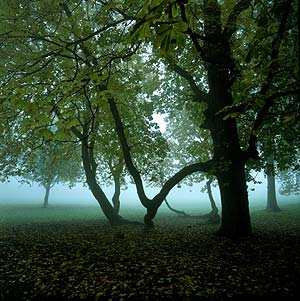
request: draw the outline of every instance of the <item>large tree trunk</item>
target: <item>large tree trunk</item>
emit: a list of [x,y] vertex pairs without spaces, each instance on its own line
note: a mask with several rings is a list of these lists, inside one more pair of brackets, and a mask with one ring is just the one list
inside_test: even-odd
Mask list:
[[280,211],[280,209],[277,202],[276,193],[275,175],[274,160],[273,156],[269,156],[267,160],[266,170],[267,180],[267,203],[266,210],[268,210],[276,212]]
[[[222,220],[220,230],[220,234],[230,237],[240,237],[250,235],[252,232],[250,219],[245,171],[246,158],[240,147],[239,138],[236,121],[234,118],[224,118],[225,112],[221,113],[221,110],[233,104],[230,79],[230,58],[227,56],[230,52],[229,42],[223,41],[218,44],[208,44],[212,58],[219,58],[220,62],[208,62],[207,67],[209,90],[209,100],[207,109],[205,113],[205,122],[203,126],[210,130],[213,142],[213,157],[215,164],[213,172],[216,176],[218,181],[220,191],[222,208]],[[216,26],[214,23],[208,26]]]
[[51,189],[51,185],[52,184],[48,183],[44,186],[45,190],[45,194],[44,198],[43,207],[46,208],[48,207],[49,199],[49,194]]
[[236,238],[249,235],[252,233],[249,210],[248,201],[248,197],[245,173],[243,164],[232,164],[227,170],[217,176],[220,189],[221,196],[222,210],[222,220],[220,229],[219,233],[228,237]]

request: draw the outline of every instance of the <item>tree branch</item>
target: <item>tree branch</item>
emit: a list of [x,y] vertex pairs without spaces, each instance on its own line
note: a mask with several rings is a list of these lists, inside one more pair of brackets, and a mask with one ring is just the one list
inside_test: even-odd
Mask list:
[[170,178],[163,186],[158,194],[151,200],[147,197],[144,190],[143,183],[141,176],[139,172],[132,161],[130,149],[125,135],[124,128],[117,106],[114,100],[112,98],[108,100],[111,112],[116,124],[116,131],[118,135],[124,155],[124,159],[129,172],[132,176],[135,182],[138,195],[142,203],[147,209],[154,208],[158,208],[166,198],[171,189],[187,176],[195,172],[209,172],[212,166],[213,162],[212,160],[202,163],[198,163],[192,164],[183,168]]
[[290,11],[291,7],[291,0],[287,0],[281,21],[276,36],[272,42],[271,53],[271,60],[272,60],[267,77],[264,82],[258,95],[260,98],[264,98],[265,100],[264,104],[261,108],[257,115],[252,128],[250,135],[248,144],[248,148],[246,151],[247,156],[250,157],[254,154],[257,154],[256,146],[257,140],[257,131],[261,126],[263,122],[265,116],[268,112],[271,107],[274,103],[274,99],[284,95],[280,95],[280,92],[274,94],[267,97],[266,96],[269,91],[270,86],[274,77],[274,72],[277,67],[277,61],[279,50],[283,37],[288,19],[288,15]]
[[135,166],[132,160],[131,155],[130,148],[127,142],[126,136],[125,135],[124,128],[117,106],[115,102],[111,97],[108,101],[112,115],[114,119],[116,126],[116,131],[120,140],[121,145],[124,155],[124,159],[127,167],[130,173],[134,179],[136,186],[138,195],[143,205],[147,208],[150,206],[150,199],[148,199],[145,193],[143,185],[142,179],[139,172]]
[[192,89],[194,93],[197,98],[197,102],[203,102],[207,103],[208,101],[208,94],[200,89],[196,83],[192,75],[188,72],[178,65],[173,63],[169,60],[168,60],[170,68],[187,81]]
[[[198,38],[199,36],[190,28],[186,14],[185,4],[182,2],[180,4],[180,9],[181,15],[183,22],[187,23],[188,27],[187,31],[186,31],[198,53],[201,55],[202,59],[205,59],[205,54],[198,40]],[[201,39],[206,39],[203,37],[201,37]]]
[[229,16],[227,20],[227,22],[223,30],[223,33],[227,40],[229,40],[233,34],[237,29],[237,25],[236,23],[237,19],[241,13],[249,7],[251,3],[251,0],[240,0],[234,7]]

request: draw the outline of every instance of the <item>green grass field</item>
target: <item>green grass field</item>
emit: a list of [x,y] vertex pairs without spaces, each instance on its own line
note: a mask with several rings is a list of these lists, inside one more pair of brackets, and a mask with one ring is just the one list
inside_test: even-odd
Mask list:
[[[141,225],[129,225],[111,228],[108,224],[97,206],[60,205],[55,204],[46,209],[34,204],[18,205],[0,205],[0,300],[196,300],[273,300],[295,300],[299,297],[300,269],[300,203],[282,206],[282,212],[274,213],[256,209],[251,212],[254,236],[238,241],[234,241],[220,237],[215,234],[219,226],[207,224],[194,218],[183,218],[163,208],[155,220],[156,226],[148,231]],[[124,207],[121,212],[124,217],[141,221],[145,212],[143,208]]]

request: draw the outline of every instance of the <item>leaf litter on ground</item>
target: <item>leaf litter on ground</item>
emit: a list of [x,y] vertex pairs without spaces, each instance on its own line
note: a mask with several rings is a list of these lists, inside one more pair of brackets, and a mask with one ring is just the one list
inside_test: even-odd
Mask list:
[[290,300],[299,296],[300,273],[300,205],[294,210],[284,210],[279,213],[259,212],[252,216],[254,232],[252,237],[236,241],[216,236],[218,225],[212,225],[189,218],[181,219],[175,216],[157,218],[155,227],[149,230],[137,225],[126,225],[112,228],[103,220],[67,222],[22,224],[2,226],[0,232],[0,300],[163,300],[264,300],[268,298],[275,300]]

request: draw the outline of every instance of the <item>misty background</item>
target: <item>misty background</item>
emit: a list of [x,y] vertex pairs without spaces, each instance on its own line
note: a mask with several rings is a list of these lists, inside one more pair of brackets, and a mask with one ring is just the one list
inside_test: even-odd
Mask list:
[[[19,183],[17,178],[10,178],[9,183],[0,183],[0,204],[31,204],[42,205],[45,192],[44,188],[34,183],[30,184],[23,184]],[[200,191],[205,185],[205,181],[190,186],[182,184],[181,188],[175,187],[170,193],[167,198],[170,204],[178,209],[191,211],[210,207],[208,195]],[[53,187],[50,192],[49,203],[50,207],[57,204],[89,206],[99,206],[88,187],[79,183],[70,189],[67,185],[58,184]],[[262,182],[261,184],[248,183],[248,189],[250,205],[251,208],[260,207],[265,207],[267,198],[267,186],[266,179],[263,174],[257,174],[256,180]],[[143,209],[136,193],[135,185],[129,184],[127,190],[121,190],[121,209],[127,207],[135,207]],[[279,193],[280,184],[277,182],[277,199],[279,206],[290,203],[294,203],[300,201],[300,196],[294,195],[286,196]],[[221,208],[220,204],[220,200],[218,187],[213,187],[213,195],[219,209]],[[159,188],[146,187],[146,193],[148,197],[153,197],[158,192]],[[106,187],[102,187],[109,199],[111,199],[113,194],[113,187]],[[165,203],[162,208],[166,207]]]

